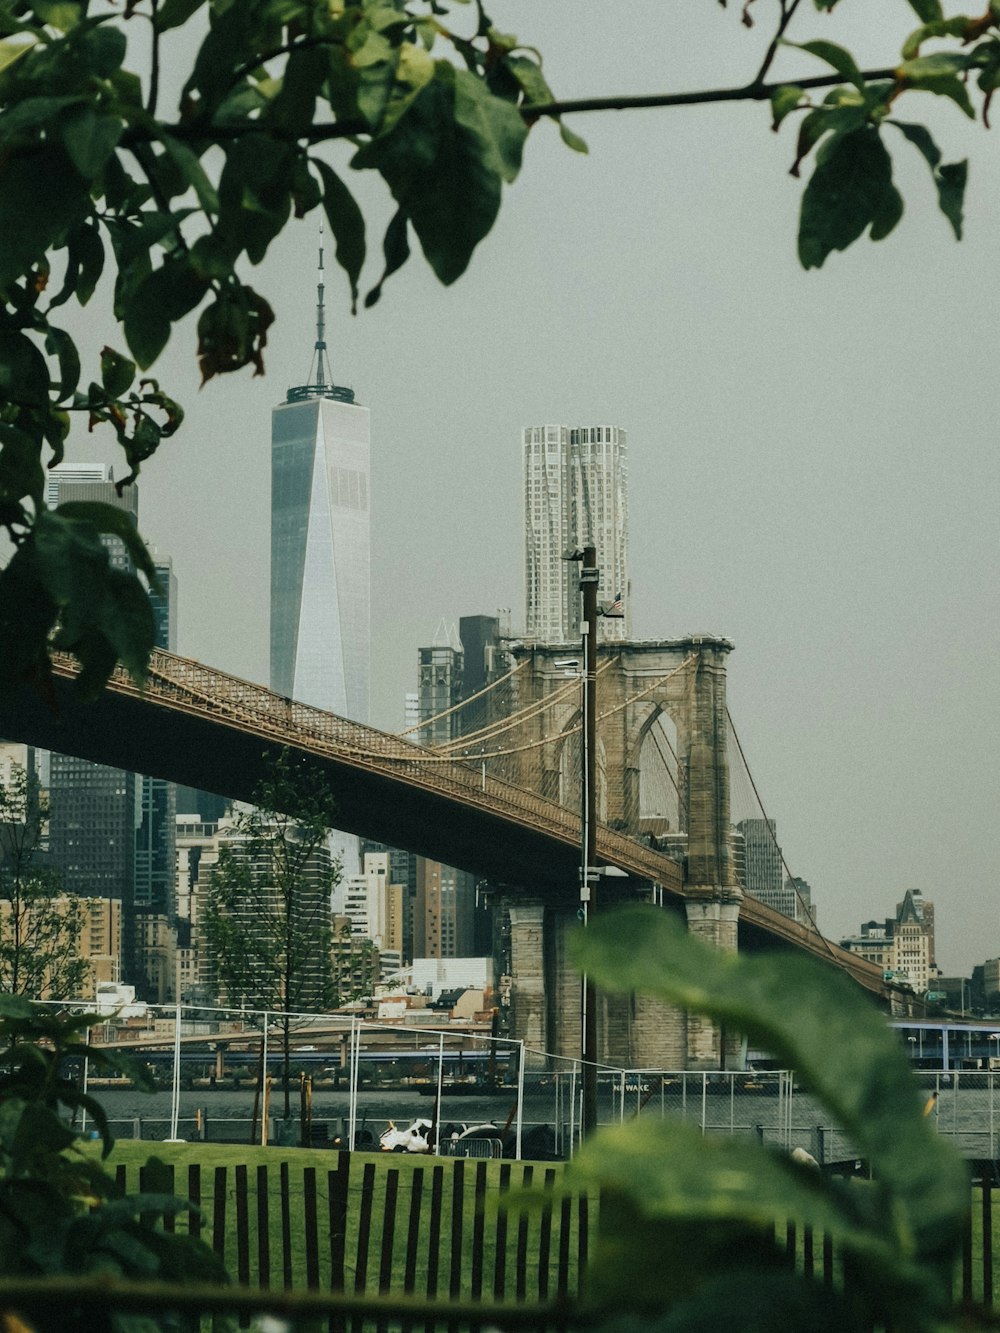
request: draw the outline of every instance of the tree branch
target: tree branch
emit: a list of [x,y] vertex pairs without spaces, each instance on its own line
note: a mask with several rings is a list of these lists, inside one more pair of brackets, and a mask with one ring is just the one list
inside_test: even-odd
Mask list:
[[[527,105],[520,108],[525,118],[556,117],[576,112],[665,108],[739,101],[768,101],[778,88],[793,85],[805,90],[845,85],[846,80],[838,72],[801,79],[785,79],[769,83],[754,82],[739,87],[670,94],[585,98]],[[896,68],[881,68],[861,71],[864,81],[893,80],[897,77]]]
[[763,61],[753,82],[755,84],[761,84],[765,78],[775,57],[782,38],[788,27],[800,3],[800,0],[781,0],[781,16],[779,24],[766,52]]
[[[521,114],[529,123],[544,117],[558,118],[571,113],[667,108],[742,101],[767,102],[778,88],[792,84],[805,90],[842,86],[846,80],[836,72],[802,79],[787,79],[766,83],[755,82],[737,87],[676,93],[583,98],[521,105]],[[232,141],[249,134],[264,134],[293,143],[312,145],[371,134],[371,125],[361,120],[314,125],[304,133],[286,132],[264,122],[255,121],[206,127],[197,125],[163,124],[156,133],[132,127],[122,136],[121,147],[131,150],[158,139],[161,131],[180,141],[198,143]],[[868,81],[896,79],[898,73],[893,66],[862,71],[862,78]]]

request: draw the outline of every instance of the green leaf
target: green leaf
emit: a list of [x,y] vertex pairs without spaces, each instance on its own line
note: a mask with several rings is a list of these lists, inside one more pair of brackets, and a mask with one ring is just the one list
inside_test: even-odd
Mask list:
[[193,189],[201,207],[207,213],[213,215],[219,212],[219,199],[217,191],[208,176],[198,157],[186,144],[166,133],[162,133],[161,139],[164,149],[177,169],[185,185]]
[[0,423],[0,497],[4,502],[17,501],[28,495],[37,505],[44,493],[44,471],[41,464],[39,443],[36,439],[16,426],[6,423]]
[[970,57],[957,53],[942,52],[905,61],[897,69],[897,75],[909,88],[928,91],[952,99],[972,120],[976,117],[962,76],[970,66]]
[[800,1165],[788,1155],[749,1140],[737,1138],[705,1138],[700,1129],[681,1123],[642,1118],[608,1128],[583,1144],[568,1170],[575,1189],[609,1188],[632,1199],[642,1216],[680,1221],[736,1221],[759,1227],[773,1226],[777,1217],[830,1234],[835,1243],[870,1251],[875,1258],[886,1260],[892,1251],[887,1239],[866,1232],[844,1197],[827,1188],[827,1179],[811,1167]]
[[583,154],[588,154],[589,150],[587,142],[568,128],[561,117],[558,120],[560,136],[565,144],[574,151]]
[[804,93],[798,85],[781,85],[775,89],[771,96],[771,101],[773,128],[777,129],[788,114],[799,108],[803,101]]
[[325,48],[317,46],[292,51],[288,58],[279,92],[268,108],[265,121],[296,137],[305,133],[312,125],[315,113],[316,100],[329,73],[329,60]]
[[797,1073],[838,1121],[859,1155],[869,1160],[880,1192],[888,1196],[877,1220],[885,1241],[897,1249],[899,1270],[926,1265],[925,1297],[944,1303],[950,1296],[951,1269],[968,1203],[968,1175],[962,1160],[920,1112],[919,1095],[906,1055],[870,999],[844,976],[816,961],[790,954],[751,958],[714,951],[666,912],[653,909],[628,909],[606,914],[575,937],[576,960],[597,985],[615,993],[642,992],[705,1015],[746,1037]]
[[15,35],[4,37],[0,42],[0,72],[7,69],[31,50],[38,38],[33,34],[25,35],[22,30]]
[[90,525],[96,532],[118,539],[124,546],[133,563],[151,580],[155,580],[156,576],[154,563],[139,534],[132,517],[126,510],[105,503],[94,501],[72,501],[60,504],[55,512],[62,519]]
[[520,169],[527,128],[518,108],[511,103],[492,95],[480,79],[467,70],[455,70],[454,114],[456,123],[466,129],[478,143],[482,165],[508,183],[513,182]]
[[46,352],[57,357],[60,370],[60,382],[57,394],[57,399],[64,399],[75,391],[79,382],[81,369],[79,354],[73,339],[63,330],[50,325],[46,337]]
[[943,18],[943,13],[940,0],[908,0],[912,8],[923,23],[930,23]]
[[32,152],[0,160],[0,236],[4,237],[0,251],[0,294],[7,292],[13,283],[43,256],[48,247],[66,237],[89,210],[90,206],[85,183],[75,170],[61,147],[45,145]]
[[501,179],[511,179],[516,170],[525,131],[523,126],[516,132],[509,117],[520,119],[515,108],[494,98],[497,108],[484,108],[480,95],[469,91],[466,72],[439,61],[433,81],[421,89],[388,133],[377,136],[357,152],[351,164],[359,169],[374,168],[382,173],[396,200],[409,217],[429,263],[442,283],[449,284],[464,273],[476,245],[490,230],[499,210]]
[[47,404],[50,385],[50,377],[44,357],[37,347],[24,333],[14,330],[0,328],[0,399],[28,406],[41,406]]
[[864,79],[853,57],[847,50],[832,42],[821,40],[816,40],[811,42],[801,43],[784,42],[783,44],[800,49],[815,56],[831,66],[843,77],[861,91],[864,87]]
[[170,336],[171,323],[182,318],[198,305],[208,289],[207,281],[199,276],[185,256],[166,259],[164,264],[144,277],[130,294],[124,310],[124,332],[131,352],[142,369],[148,368],[162,351]]
[[136,370],[135,363],[105,345],[101,352],[101,372],[103,388],[110,398],[120,398],[130,387],[134,381]]
[[716,1333],[723,1329],[739,1329],[741,1333],[787,1333],[791,1330],[807,1330],[811,1333],[862,1333],[866,1326],[844,1296],[834,1288],[825,1287],[796,1273],[760,1272],[757,1266],[736,1267],[722,1255],[713,1275],[682,1308],[656,1324],[656,1333]]
[[32,0],[30,7],[33,13],[44,23],[65,32],[70,30],[80,22],[82,15],[82,5],[71,0]]
[[87,180],[93,180],[99,175],[108,159],[116,149],[124,128],[119,117],[99,114],[91,107],[76,107],[60,116],[56,130],[77,172]]
[[95,290],[104,266],[104,246],[96,224],[88,222],[73,229],[67,240],[67,266],[63,287],[50,303],[50,309],[57,307],[67,301],[74,294],[81,305],[86,305]]
[[398,210],[387,227],[383,243],[385,266],[377,285],[367,293],[365,299],[365,307],[369,308],[375,305],[380,298],[382,288],[386,280],[406,262],[410,254],[408,234],[408,219],[404,210]]
[[935,175],[939,199],[939,207],[952,226],[956,239],[961,240],[962,236],[964,196],[967,182],[968,168],[967,160],[955,163],[942,165]]
[[904,206],[902,197],[894,185],[890,185],[877,210],[873,217],[870,233],[870,238],[873,242],[883,239],[891,233],[903,216]]
[[158,32],[164,32],[174,28],[181,27],[201,8],[205,5],[206,0],[164,0],[154,13],[154,26]]
[[906,39],[902,49],[903,59],[908,60],[916,57],[923,42],[933,38],[947,36],[965,37],[970,21],[965,15],[946,20],[939,17],[933,21],[926,22]]
[[359,280],[366,254],[365,220],[353,196],[336,173],[322,160],[314,158],[313,162],[319,172],[323,185],[323,203],[326,216],[335,240],[337,261],[349,278],[353,310],[356,305]]
[[904,137],[915,146],[927,162],[938,193],[939,207],[950,223],[957,239],[961,240],[962,230],[964,195],[967,178],[967,162],[940,165],[941,154],[933,138],[925,127],[919,124],[903,122],[894,119],[887,122],[900,130]]
[[[4,651],[0,656],[0,681],[7,683],[21,683],[27,679],[45,680],[48,659],[47,641],[58,612],[58,605],[39,575],[34,528],[20,544],[4,569],[0,570],[0,639],[4,644]],[[4,1109],[0,1103],[0,1116]]]
[[220,213],[219,232],[224,242],[238,251],[244,248],[251,262],[256,264],[262,261],[272,240],[279,234],[287,221],[291,210],[290,187],[292,169],[297,150],[287,143],[254,135],[238,140],[228,148],[219,186]]
[[892,189],[891,161],[877,132],[869,127],[827,139],[819,151],[817,165],[804,191],[801,209],[798,245],[800,262],[805,269],[820,267],[832,251],[847,249],[885,209],[887,196]]

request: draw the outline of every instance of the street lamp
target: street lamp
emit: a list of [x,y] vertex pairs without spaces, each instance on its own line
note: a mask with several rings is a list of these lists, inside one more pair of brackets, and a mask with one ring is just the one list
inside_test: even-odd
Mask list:
[[910,1043],[911,1057],[911,1063],[915,1063],[914,1058],[914,1049],[917,1039],[913,1034],[908,1037],[908,1042]]
[[[596,860],[596,673],[597,659],[597,595],[599,576],[595,546],[590,542],[583,548],[567,552],[564,558],[580,563],[579,578],[582,600],[581,642],[583,659],[582,682],[582,755],[580,905],[581,918],[585,927],[597,906],[595,877],[592,873]],[[597,1127],[597,1078],[596,999],[592,981],[586,973],[582,979],[581,996],[581,1050],[583,1069],[582,1131],[585,1136]]]

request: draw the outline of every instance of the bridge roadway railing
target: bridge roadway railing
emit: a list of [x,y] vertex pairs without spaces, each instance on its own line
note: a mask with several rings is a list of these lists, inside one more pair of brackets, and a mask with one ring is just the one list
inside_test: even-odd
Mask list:
[[[119,666],[110,685],[115,692],[149,700],[225,723],[230,722],[264,740],[295,745],[365,770],[404,779],[409,785],[452,796],[467,805],[484,809],[575,846],[580,840],[580,815],[513,783],[483,775],[478,765],[435,756],[433,751],[395,736],[285,697],[200,663],[156,648],[151,657],[146,685],[142,689]],[[615,830],[602,826],[598,830],[598,857],[680,896],[681,872],[677,862]],[[76,673],[76,665],[68,655],[53,654],[58,674],[68,677]]]
[[[580,815],[513,783],[483,775],[478,763],[453,760],[401,738],[290,699],[196,661],[154,649],[145,686],[140,688],[121,667],[116,669],[109,687],[118,694],[149,700],[224,724],[229,723],[266,741],[295,745],[349,766],[406,780],[409,785],[453,798],[574,846],[580,844]],[[844,970],[868,990],[886,995],[881,972],[866,960],[833,945],[816,930],[788,918],[748,895],[741,906],[741,919],[767,935],[827,959]],[[597,857],[659,887],[677,901],[685,897],[680,866],[676,861],[614,829],[599,824],[597,832]],[[56,674],[71,679],[79,670],[71,656],[53,653]]]

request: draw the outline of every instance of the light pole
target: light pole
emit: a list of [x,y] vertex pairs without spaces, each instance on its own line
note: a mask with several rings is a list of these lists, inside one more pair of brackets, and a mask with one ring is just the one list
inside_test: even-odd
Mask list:
[[[580,562],[579,578],[582,598],[581,642],[583,658],[582,673],[582,745],[580,907],[581,919],[585,927],[597,907],[596,880],[596,694],[598,589],[599,573],[594,544],[567,553],[566,559]],[[584,1137],[597,1127],[597,1067],[596,999],[592,980],[584,973],[581,988],[581,1046],[583,1099],[581,1128]]]

